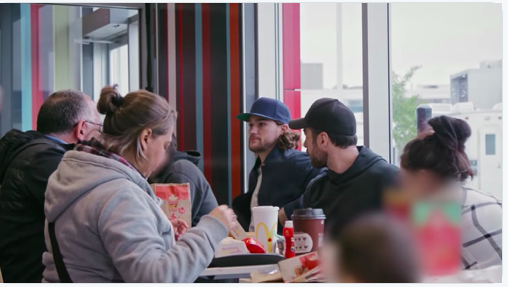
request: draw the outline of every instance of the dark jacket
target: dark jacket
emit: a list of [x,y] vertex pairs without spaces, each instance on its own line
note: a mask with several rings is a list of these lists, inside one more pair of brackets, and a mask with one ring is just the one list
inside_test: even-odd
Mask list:
[[[258,206],[277,206],[282,208],[298,199],[304,192],[307,186],[312,179],[322,172],[322,170],[311,167],[310,159],[307,153],[293,149],[283,150],[276,147],[270,152],[261,168],[262,172],[262,180],[258,195]],[[251,218],[251,211],[250,206],[253,193],[257,183],[258,175],[258,170],[261,163],[260,159],[258,158],[249,176],[249,185],[247,193],[237,196],[233,201],[233,208],[238,217],[239,222],[245,230],[249,229]],[[287,209],[292,209],[292,207],[287,206]],[[283,228],[279,225],[279,231]]]
[[0,267],[5,282],[41,283],[43,270],[42,255],[46,248],[44,237],[44,204],[46,188],[49,176],[56,170],[65,152],[70,146],[60,144],[35,131],[22,132],[17,130],[10,130],[0,141]]
[[398,175],[399,171],[397,167],[388,163],[380,156],[376,154],[366,147],[358,147],[359,155],[351,167],[342,174],[338,174],[330,170],[320,176],[310,183],[308,189],[302,197],[301,204],[304,208],[322,208],[326,216],[325,226],[328,232],[339,232],[345,225],[358,216],[368,212],[378,211],[382,208],[383,193],[397,184]]
[[170,162],[164,166],[161,170],[149,178],[149,183],[189,183],[190,187],[192,208],[192,226],[196,226],[200,220],[202,216],[209,214],[212,210],[218,206],[217,201],[209,184],[200,169],[196,166],[199,162],[201,157],[199,152],[195,151],[189,151],[185,152],[177,151],[173,151],[170,155]]

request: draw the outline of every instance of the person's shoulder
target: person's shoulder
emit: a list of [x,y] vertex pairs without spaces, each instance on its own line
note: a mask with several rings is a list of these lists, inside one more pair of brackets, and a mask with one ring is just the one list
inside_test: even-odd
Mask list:
[[373,164],[369,170],[370,172],[374,174],[385,175],[390,175],[394,176],[398,174],[399,172],[399,167],[386,161],[385,159],[381,159],[379,160]]
[[290,162],[297,162],[295,163],[304,162],[308,162],[310,165],[310,159],[309,155],[305,152],[295,149],[289,149],[284,152],[284,153],[286,160],[288,160]]
[[374,182],[383,186],[396,186],[399,180],[400,174],[399,168],[383,159],[381,159],[372,165],[364,172],[364,176],[366,176]]
[[35,143],[27,145],[26,148],[19,154],[30,162],[39,161],[60,161],[64,155],[67,150],[63,146],[53,142],[49,139],[37,139]]
[[307,187],[307,189],[313,189],[317,188],[324,182],[328,180],[328,176],[325,168],[324,170],[310,181]]
[[65,145],[58,143],[51,139],[44,137],[40,137],[42,138],[35,139],[31,141],[25,145],[27,151],[29,150],[34,152],[35,153],[61,154],[63,156],[64,153],[69,150],[68,146],[73,146],[71,145]]
[[285,153],[286,157],[290,157],[288,158],[295,157],[300,157],[305,156],[303,157],[308,157],[308,155],[307,153],[297,149],[288,149],[284,151],[286,152]]
[[199,168],[193,163],[190,161],[185,159],[181,159],[172,163],[172,167],[171,168],[173,173],[183,173],[188,174],[186,173],[193,174],[200,174],[201,172]]
[[89,190],[95,194],[90,198],[98,202],[115,198],[134,199],[149,202],[151,197],[150,193],[145,190],[140,186],[134,182],[126,178],[116,178],[111,180],[100,183],[96,186]]
[[462,188],[465,198],[464,207],[468,207],[474,205],[496,205],[502,206],[502,201],[498,198],[488,192],[478,190],[469,186],[466,185],[462,187]]
[[177,161],[173,162],[169,172],[168,173],[168,178],[171,180],[175,180],[188,182],[189,180],[195,183],[202,180],[205,180],[204,176],[200,169],[196,165],[190,161],[185,159],[182,159]]

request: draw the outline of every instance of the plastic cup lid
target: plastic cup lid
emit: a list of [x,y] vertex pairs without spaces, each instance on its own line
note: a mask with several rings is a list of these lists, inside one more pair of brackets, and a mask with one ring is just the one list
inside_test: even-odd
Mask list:
[[304,209],[300,209],[294,210],[292,218],[293,220],[296,219],[326,219],[326,217],[322,209],[317,209],[308,208]]
[[258,210],[262,211],[263,210],[270,211],[275,210],[279,210],[279,207],[275,206],[259,206],[257,207],[253,207],[253,210]]

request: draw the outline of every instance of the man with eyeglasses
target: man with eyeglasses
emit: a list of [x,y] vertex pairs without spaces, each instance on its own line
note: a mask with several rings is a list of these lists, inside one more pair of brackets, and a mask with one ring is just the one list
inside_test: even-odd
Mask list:
[[0,140],[0,232],[0,265],[5,282],[21,282],[26,283],[41,282],[44,269],[42,262],[42,255],[46,250],[44,235],[44,205],[46,185],[51,174],[55,171],[66,151],[72,149],[73,145],[79,141],[85,141],[97,136],[101,129],[100,117],[95,104],[89,96],[77,90],[63,90],[54,93],[48,97],[41,107],[37,119],[37,130],[24,132],[14,129],[5,134]]

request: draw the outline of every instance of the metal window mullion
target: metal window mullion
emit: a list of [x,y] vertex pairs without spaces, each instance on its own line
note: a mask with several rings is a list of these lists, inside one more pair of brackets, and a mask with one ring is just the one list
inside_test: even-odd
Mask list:
[[283,101],[284,94],[283,73],[283,34],[282,30],[283,28],[282,21],[283,17],[282,12],[282,3],[275,3],[275,14],[274,12],[275,20],[275,55],[276,63],[275,61],[276,75],[276,99]]
[[257,3],[256,6],[256,24],[257,28],[256,39],[256,47],[258,78],[257,88],[258,96],[275,98],[279,98],[278,94],[280,93],[279,86],[278,64],[279,60],[277,40],[278,38],[277,22],[278,14],[276,9],[278,4],[264,3]]
[[363,62],[364,130],[364,144],[372,150],[383,157],[388,161],[392,162],[392,129],[390,89],[390,54],[389,19],[389,3],[364,3],[362,6],[362,28],[363,50]]

